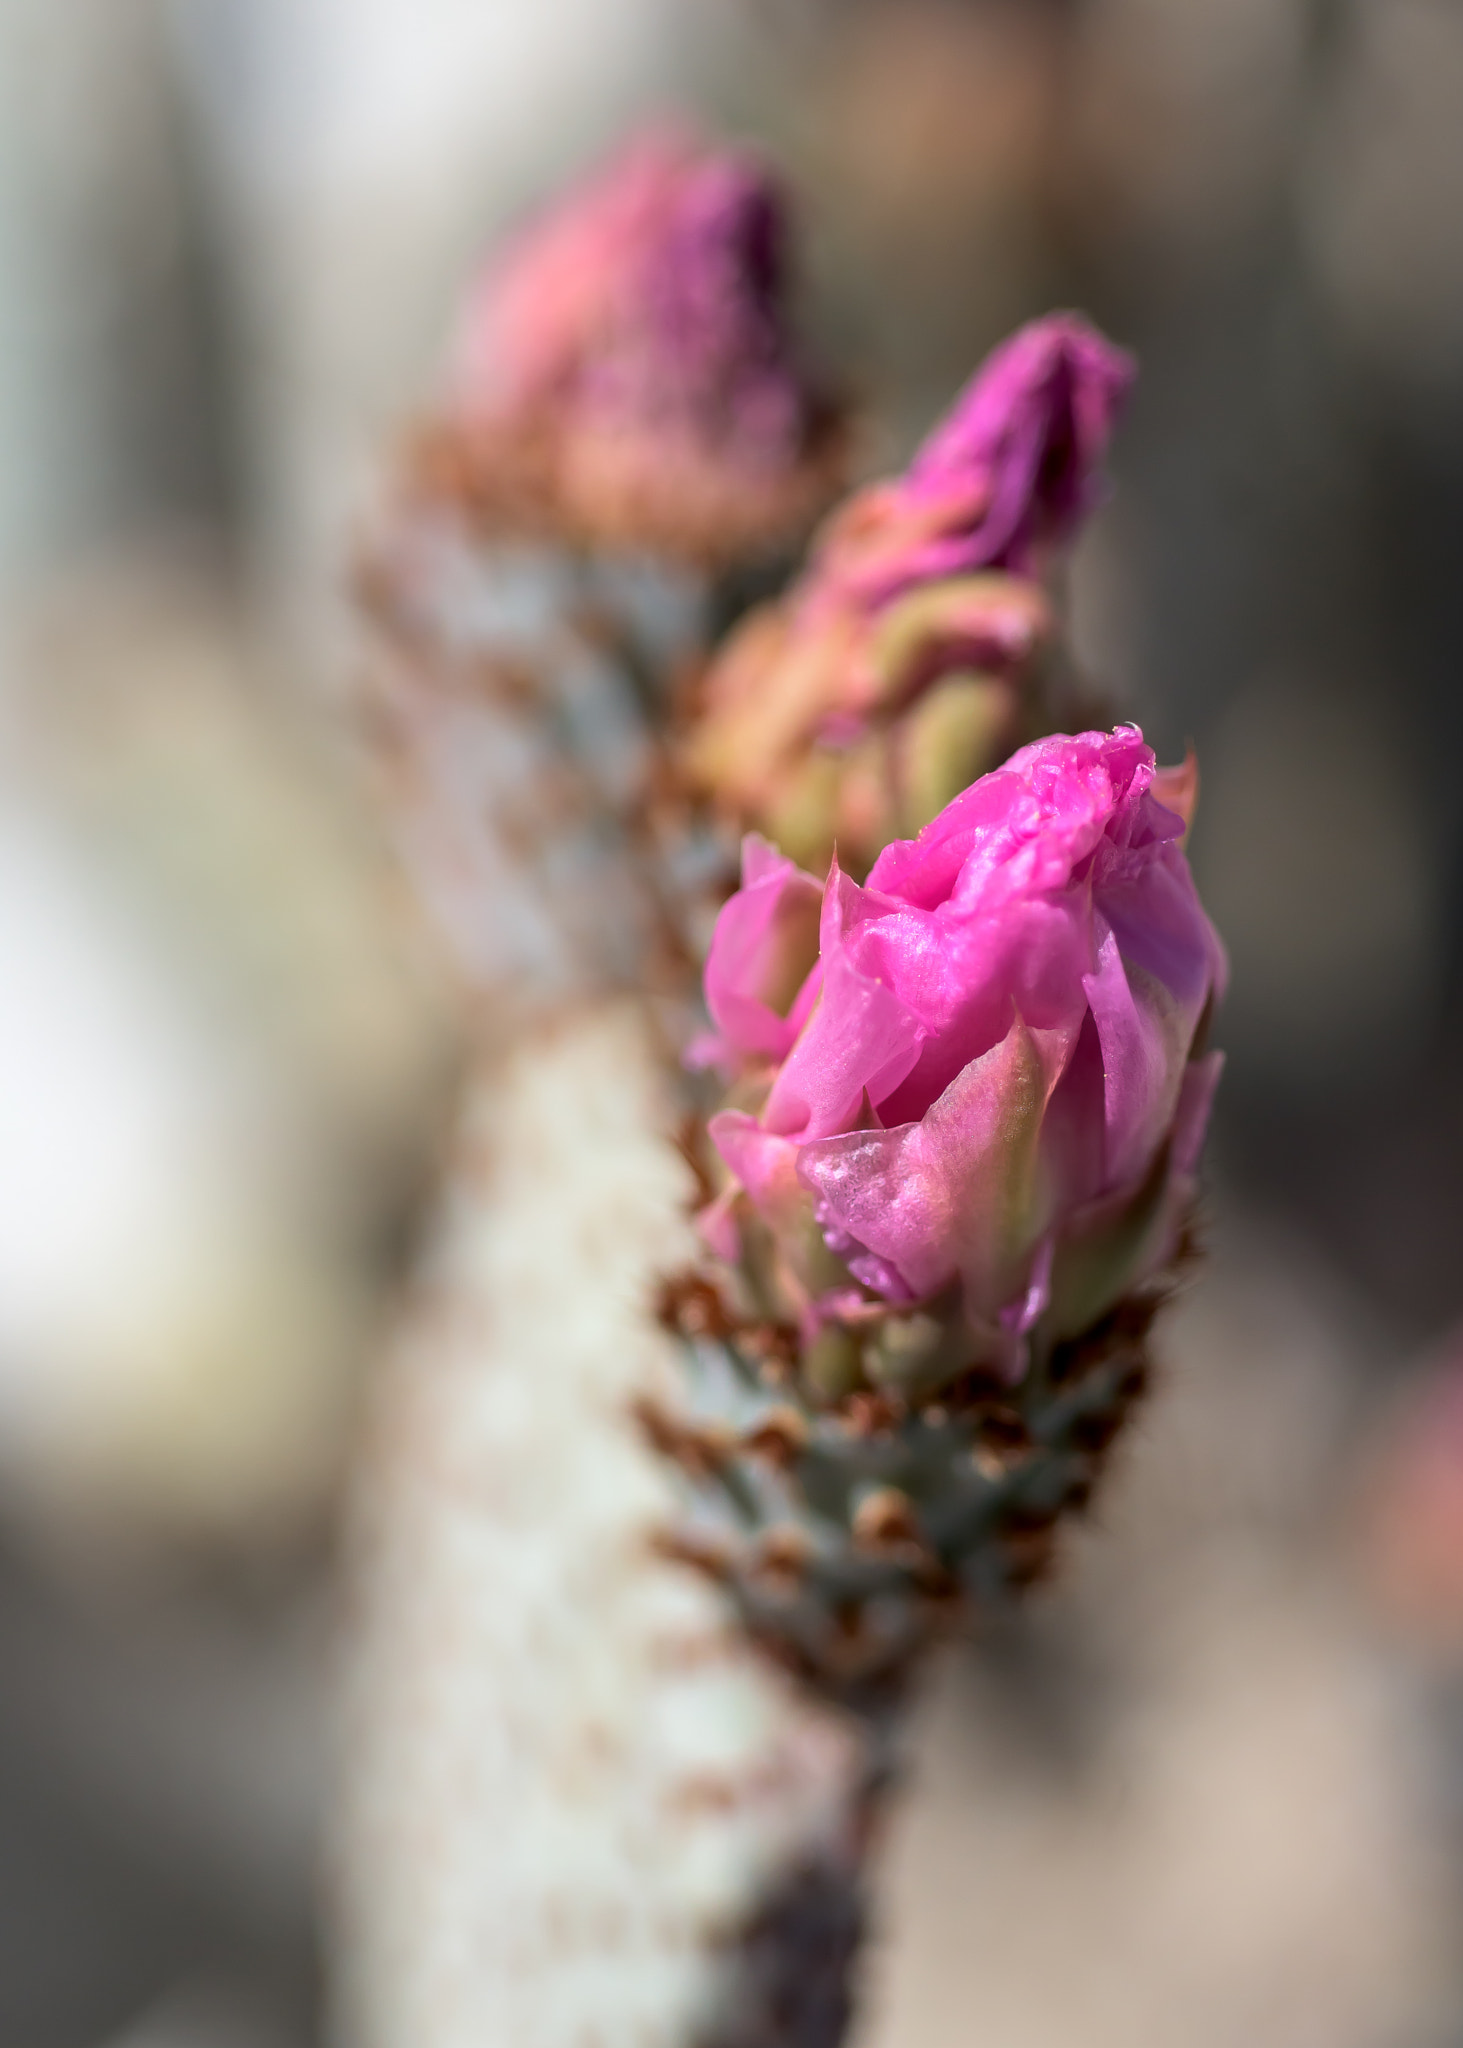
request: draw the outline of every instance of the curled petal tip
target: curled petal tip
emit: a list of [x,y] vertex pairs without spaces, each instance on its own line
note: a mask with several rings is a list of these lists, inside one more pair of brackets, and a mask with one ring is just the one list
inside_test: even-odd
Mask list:
[[1151,789],[1154,799],[1181,819],[1186,834],[1191,828],[1198,804],[1200,789],[1198,760],[1195,750],[1190,745],[1182,763],[1171,768],[1156,768]]

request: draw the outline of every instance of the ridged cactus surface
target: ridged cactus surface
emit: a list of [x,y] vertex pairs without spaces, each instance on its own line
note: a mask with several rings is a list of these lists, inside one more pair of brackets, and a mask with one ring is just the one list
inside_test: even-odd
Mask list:
[[[694,1253],[687,1208],[695,1186],[675,1143],[662,1054],[635,1004],[590,1007],[478,1072],[467,1101],[435,1235],[379,1401],[352,1530],[341,1793],[333,1846],[338,2032],[358,2048],[570,2048],[834,2041],[843,2022],[851,1885],[837,1882],[870,1760],[855,1720],[813,1703],[755,1653],[721,1595],[657,1552],[656,1536],[677,1513],[674,1473],[645,1446],[631,1413],[636,1400],[670,1394],[678,1362],[652,1311],[660,1275]],[[830,2015],[809,2033],[808,2006],[821,1998]],[[790,1981],[785,1925],[799,1944]]]
[[665,1322],[682,1338],[683,1395],[672,1408],[648,1403],[642,1411],[649,1433],[692,1482],[670,1547],[730,1590],[754,1638],[826,1693],[862,1704],[905,1676],[912,1661],[936,1637],[993,1612],[1050,1568],[1061,1521],[1086,1510],[1114,1443],[1149,1381],[1148,1334],[1167,1289],[1163,1280],[1128,1298],[1080,1338],[1059,1344],[1013,1388],[978,1372],[963,1374],[925,1399],[866,1388],[829,1400],[808,1389],[795,1371],[796,1330],[735,1319],[712,1279],[702,1272],[669,1283],[662,1298]]
[[586,558],[540,541],[507,537],[486,548],[452,509],[409,504],[390,508],[360,569],[361,592],[378,629],[360,678],[360,708],[404,866],[463,983],[491,1000],[491,1028],[500,1036],[538,1009],[606,988],[635,986],[676,942],[673,921],[640,843],[667,677],[694,656],[704,630],[705,588],[693,574],[632,558]]

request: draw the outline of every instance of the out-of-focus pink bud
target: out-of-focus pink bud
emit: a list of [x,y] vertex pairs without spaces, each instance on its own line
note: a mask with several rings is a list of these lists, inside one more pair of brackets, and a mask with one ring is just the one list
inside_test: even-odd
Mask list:
[[[861,887],[833,865],[822,898],[818,991],[756,1110],[724,1110],[710,1126],[724,1161],[774,1235],[813,1220],[866,1304],[933,1309],[958,1325],[961,1360],[1019,1375],[1034,1329],[1050,1340],[1080,1334],[1168,1258],[1189,1199],[1220,1058],[1203,1050],[1203,1026],[1225,980],[1224,952],[1198,899],[1181,845],[1184,821],[1155,798],[1155,759],[1135,726],[1032,744],[956,799],[915,840],[888,845]],[[717,939],[764,928],[767,914],[737,896],[724,909]],[[753,890],[771,888],[772,855],[757,851]]]
[[868,493],[830,532],[822,566],[827,579],[871,602],[882,602],[911,585],[996,567],[1027,574],[1039,567],[1043,552],[1068,538],[1101,493],[1102,465],[1117,414],[1135,375],[1133,361],[1078,315],[1063,312],[1028,324],[992,353],[901,477]]
[[824,866],[835,842],[845,869],[860,875],[890,837],[915,834],[956,793],[1045,728],[1052,712],[1035,687],[1052,617],[1037,574],[1097,498],[1111,428],[1133,373],[1131,361],[1076,315],[1060,314],[1025,327],[992,355],[901,477],[857,491],[827,525],[803,577],[788,597],[753,614],[734,635],[707,680],[702,714],[685,750],[688,774],[723,808],[766,831],[789,855],[809,865]]
[[744,153],[705,150],[677,130],[657,129],[634,140],[615,159],[529,223],[485,272],[468,306],[458,343],[451,421],[483,491],[538,492],[557,521],[606,537],[697,549],[778,544],[820,507],[841,461],[842,431],[837,409],[798,359],[787,311],[786,209],[766,168]]

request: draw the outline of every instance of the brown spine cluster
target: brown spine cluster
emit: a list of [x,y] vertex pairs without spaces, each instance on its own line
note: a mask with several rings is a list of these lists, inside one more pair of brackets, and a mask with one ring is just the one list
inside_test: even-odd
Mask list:
[[663,1286],[657,1313],[684,1346],[688,1399],[676,1408],[644,1401],[640,1420],[658,1450],[678,1463],[687,1483],[687,1514],[664,1546],[727,1588],[751,1632],[774,1657],[824,1694],[856,1707],[902,1681],[926,1647],[988,1614],[1052,1571],[1063,1529],[1085,1514],[1152,1376],[1150,1328],[1193,1254],[1190,1235],[1164,1275],[1120,1303],[1081,1337],[1053,1346],[1014,1387],[971,1369],[919,1402],[890,1390],[863,1388],[826,1403],[809,1398],[799,1377],[800,1336],[794,1327],[739,1319],[711,1266],[679,1275]]

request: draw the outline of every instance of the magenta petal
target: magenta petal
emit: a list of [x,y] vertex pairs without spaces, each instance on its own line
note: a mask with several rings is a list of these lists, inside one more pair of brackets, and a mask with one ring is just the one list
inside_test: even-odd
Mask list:
[[793,1137],[820,1137],[839,1131],[853,1122],[866,1092],[877,1106],[914,1067],[924,1036],[921,1026],[891,989],[864,977],[842,951],[825,964],[821,999],[775,1080],[764,1113],[768,1128]]
[[1089,1013],[1084,1019],[1073,1053],[1049,1104],[1042,1132],[1042,1171],[1047,1178],[1054,1204],[1069,1212],[1097,1199],[1106,1187],[1106,1083],[1102,1048],[1095,1021]]
[[1185,1066],[1199,1022],[1225,972],[1222,948],[1202,908],[1185,860],[1170,832],[1172,816],[1144,797],[1144,808],[1157,814],[1163,837],[1148,837],[1150,820],[1136,813],[1132,821],[1143,836],[1128,846],[1105,845],[1093,863],[1093,927],[1100,958],[1085,986],[1101,1040],[1106,1078],[1106,1186],[1113,1188],[1140,1177],[1171,1125]]
[[1025,1291],[1029,1253],[1040,1237],[1036,1162],[1042,1114],[1072,1046],[1057,1034],[1032,1034],[1018,1017],[999,1044],[967,1067],[922,1120],[884,1131],[857,1132],[808,1142],[798,1150],[798,1176],[818,1195],[820,1223],[840,1232],[892,1267],[915,1296],[936,1293],[958,1273],[965,1283],[968,1314],[993,1323],[1018,1288]]
[[1097,916],[1098,967],[1083,980],[1101,1046],[1104,1076],[1104,1185],[1116,1188],[1139,1178],[1169,1128],[1202,1000],[1186,1004],[1157,978],[1124,961],[1114,932]]
[[876,972],[866,972],[848,938],[883,909],[898,911],[899,905],[872,896],[841,872],[835,858],[823,893],[820,932],[822,980],[816,1001],[773,1086],[763,1115],[768,1128],[792,1137],[824,1136],[849,1127],[856,1119],[866,1094],[876,1106],[906,1076],[918,1057],[923,1034],[921,1022],[894,988]]
[[869,1254],[914,1297],[935,1292],[956,1272],[951,1195],[938,1161],[930,1158],[923,1124],[907,1124],[891,1130],[854,1133],[815,1140],[801,1147],[798,1162],[800,1177],[816,1196],[819,1222],[845,1258]]
[[1093,893],[1095,906],[1116,934],[1123,958],[1161,980],[1181,1002],[1199,1012],[1210,997],[1222,994],[1228,971],[1223,948],[1201,904],[1185,858],[1175,843],[1145,845],[1135,851],[1105,847],[1093,865]]
[[802,1207],[796,1168],[796,1147],[786,1139],[769,1132],[744,1112],[727,1110],[710,1118],[709,1135],[729,1170],[747,1192],[756,1208],[774,1223],[790,1205]]
[[991,354],[920,451],[903,479],[888,487],[887,523],[908,528],[908,544],[850,564],[841,579],[854,596],[880,604],[911,585],[998,566],[1027,572],[1042,548],[1067,537],[1101,494],[1101,468],[1116,417],[1134,375],[1132,361],[1077,315],[1059,314],[1029,324]]
[[1225,1062],[1224,1053],[1213,1052],[1186,1065],[1173,1124],[1171,1161],[1174,1174],[1192,1178],[1197,1169],[1218,1084]]
[[1060,314],[1030,323],[993,352],[911,467],[910,485],[936,488],[948,477],[983,471],[990,479],[985,514],[967,542],[982,563],[1023,565],[1034,542],[1063,535],[1091,506],[1098,488],[1098,474],[1118,411],[1135,375],[1132,360],[1077,315]]
[[1183,1073],[1170,1141],[1168,1180],[1157,1230],[1146,1249],[1144,1271],[1156,1271],[1171,1257],[1194,1201],[1198,1165],[1214,1097],[1224,1064],[1224,1054],[1216,1052],[1189,1063]]
[[1114,733],[1091,732],[1037,742],[1018,751],[1002,768],[982,778],[959,796],[912,841],[893,841],[878,857],[868,877],[867,889],[930,910],[952,902],[965,914],[997,910],[1016,895],[1062,887],[1111,828],[1115,813],[1137,803],[1152,780],[1153,756],[1135,727],[1119,727]]
[[818,883],[754,833],[743,842],[743,884],[718,915],[705,973],[706,1005],[731,1052],[746,1057],[782,1058],[816,998],[818,924],[823,892]]

